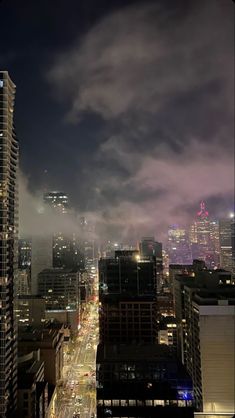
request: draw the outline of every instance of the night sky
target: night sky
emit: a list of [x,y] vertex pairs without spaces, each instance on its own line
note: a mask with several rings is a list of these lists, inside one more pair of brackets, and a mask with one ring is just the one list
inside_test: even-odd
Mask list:
[[9,72],[17,87],[15,113],[15,125],[20,144],[21,190],[21,208],[23,228],[28,232],[33,221],[32,209],[40,199],[41,190],[62,190],[68,193],[75,209],[95,221],[104,234],[134,238],[140,234],[161,237],[171,223],[185,224],[194,216],[201,200],[205,199],[212,217],[224,216],[233,209],[234,175],[233,141],[234,137],[233,98],[234,3],[230,0],[176,0],[149,1],[92,0],[22,1],[1,0],[0,5],[0,68]]

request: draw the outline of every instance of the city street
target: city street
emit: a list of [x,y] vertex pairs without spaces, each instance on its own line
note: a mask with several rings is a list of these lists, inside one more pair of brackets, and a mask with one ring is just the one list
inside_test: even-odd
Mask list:
[[83,323],[78,336],[74,345],[74,352],[70,355],[65,355],[65,364],[63,372],[64,376],[63,381],[57,391],[57,408],[58,414],[57,418],[92,418],[96,416],[95,391],[95,365],[96,349],[98,341],[98,322],[97,303],[89,302],[87,309],[87,313],[83,320]]

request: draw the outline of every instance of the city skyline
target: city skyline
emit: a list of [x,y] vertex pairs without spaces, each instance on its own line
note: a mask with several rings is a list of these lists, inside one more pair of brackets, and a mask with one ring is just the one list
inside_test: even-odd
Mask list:
[[235,234],[234,165],[234,0],[77,0],[50,2],[0,0],[0,373],[0,418],[178,418],[235,417]]
[[[211,1],[188,2],[180,1],[174,2],[112,1],[103,1],[101,9],[95,8],[92,0],[85,6],[72,1],[69,12],[60,1],[56,10],[50,5],[32,5],[28,3],[23,7],[4,1],[0,4],[1,13],[5,18],[1,27],[1,36],[6,40],[1,46],[1,68],[7,69],[17,86],[16,123],[21,145],[21,227],[25,228],[26,221],[33,227],[35,217],[33,213],[44,190],[63,190],[70,196],[72,205],[80,215],[94,220],[102,234],[111,236],[122,230],[124,238],[131,239],[153,233],[161,236],[173,222],[182,225],[190,222],[191,215],[201,200],[206,200],[212,217],[218,220],[233,210],[233,74],[233,32],[232,1]],[[10,24],[14,24],[19,37],[5,36]],[[22,65],[26,59],[28,65]]]

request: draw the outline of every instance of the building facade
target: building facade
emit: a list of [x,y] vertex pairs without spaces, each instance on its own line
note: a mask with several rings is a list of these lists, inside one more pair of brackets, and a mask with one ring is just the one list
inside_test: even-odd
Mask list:
[[46,304],[46,310],[53,310],[78,309],[80,300],[79,277],[79,272],[77,271],[62,269],[58,269],[46,269],[40,272],[38,276],[38,294],[44,297]]
[[6,71],[0,71],[0,233],[1,237],[0,244],[0,414],[1,418],[9,417],[15,411],[17,404],[17,341],[16,324],[14,312],[14,283],[16,279],[18,263],[17,257],[18,211],[18,142],[15,135],[13,119],[15,94],[15,86]]
[[100,342],[113,343],[155,342],[157,338],[156,319],[156,266],[155,261],[148,257],[141,258],[138,251],[115,251],[115,258],[101,259],[99,263],[99,286],[100,308],[99,316],[100,328]]
[[211,220],[208,213],[205,202],[202,201],[200,204],[200,210],[197,212],[196,217],[190,228],[189,235],[191,247],[192,255],[192,259],[197,259],[205,261],[208,268],[213,268],[218,266],[219,259],[218,248],[218,223]]
[[235,400],[234,396],[235,390],[235,352],[234,348],[235,334],[235,293],[232,289],[228,292],[210,292],[200,291],[195,294],[190,303],[186,308],[186,320],[189,324],[186,340],[188,347],[187,369],[193,380],[197,408],[201,411],[210,414],[229,413],[233,413],[235,409]]
[[232,238],[233,222],[231,218],[227,218],[229,219],[221,219],[219,222],[219,231],[220,253],[220,266],[225,269],[231,271],[234,269],[233,262],[232,240]]
[[108,346],[99,345],[97,353],[97,418],[111,417],[162,418],[170,417],[179,418],[193,417],[193,391],[191,379],[185,370],[176,360],[172,355],[171,351],[168,347],[160,345],[136,345],[134,350],[132,345],[116,345]]

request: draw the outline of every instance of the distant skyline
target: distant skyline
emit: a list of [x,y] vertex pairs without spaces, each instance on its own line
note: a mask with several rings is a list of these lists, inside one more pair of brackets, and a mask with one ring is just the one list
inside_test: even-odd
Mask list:
[[205,200],[212,218],[222,217],[234,210],[234,61],[234,5],[231,0],[185,1],[139,1],[101,0],[98,7],[95,0],[65,2],[60,0],[55,5],[45,0],[39,3],[27,0],[23,2],[5,1],[0,2],[1,25],[0,68],[8,71],[16,85],[15,124],[20,144],[21,192],[21,210],[26,221],[35,216],[33,212],[44,190],[64,190],[69,196],[73,206],[81,216],[85,214],[97,223],[100,231],[109,236],[135,237],[148,234],[161,236],[172,223],[187,224],[197,209],[201,200]]

